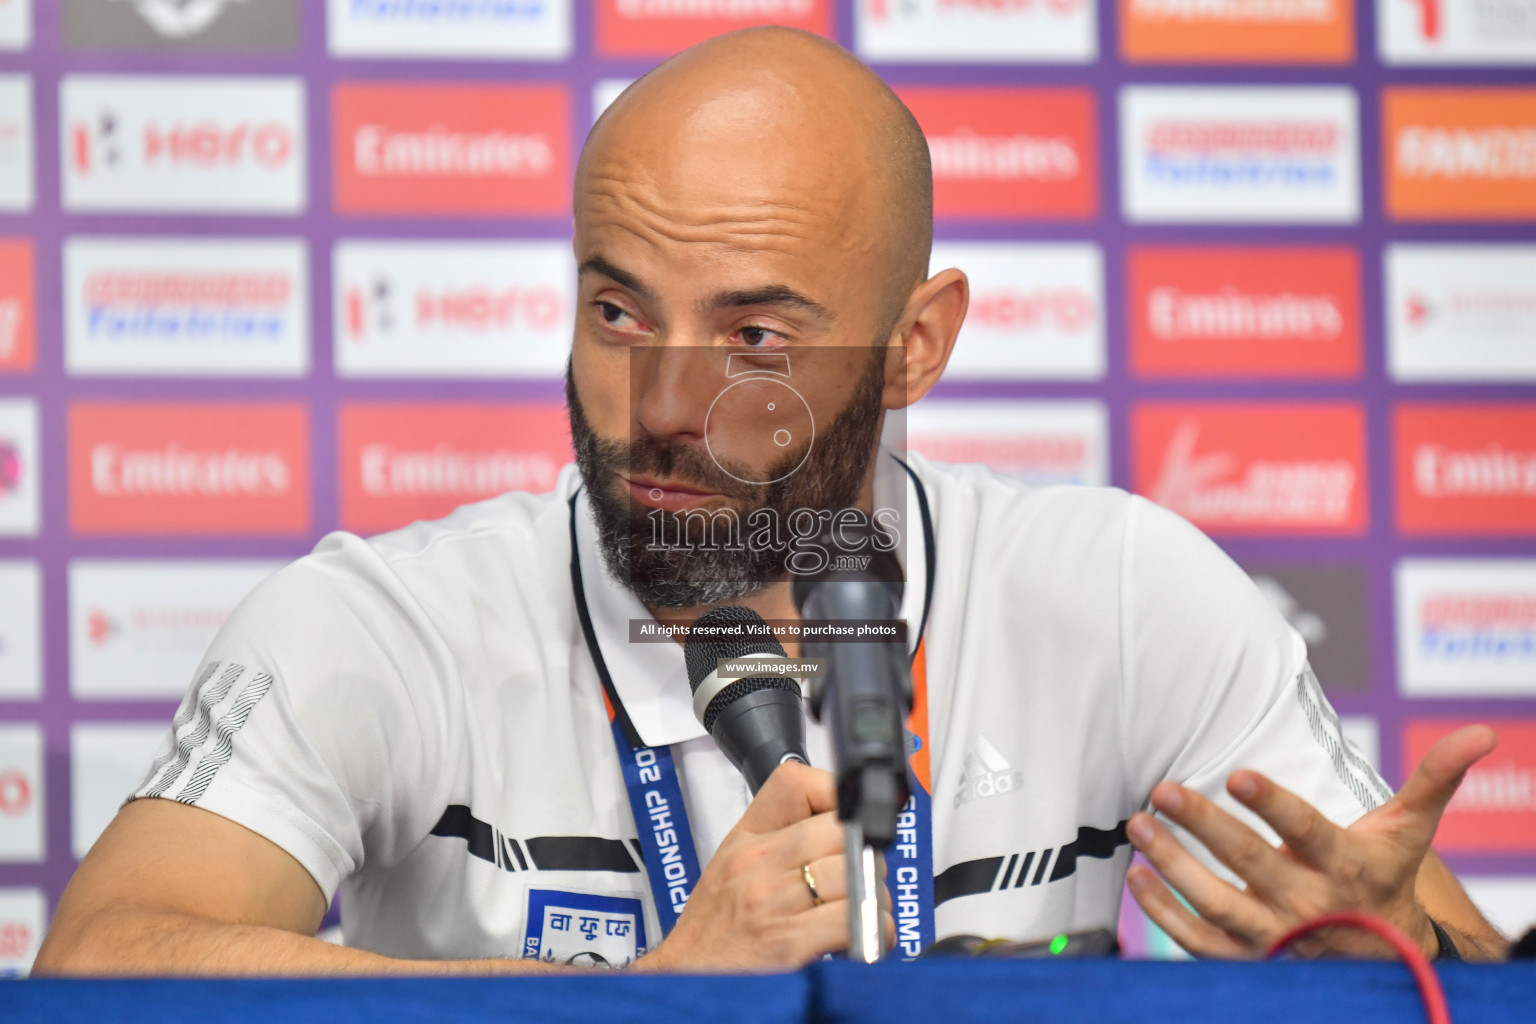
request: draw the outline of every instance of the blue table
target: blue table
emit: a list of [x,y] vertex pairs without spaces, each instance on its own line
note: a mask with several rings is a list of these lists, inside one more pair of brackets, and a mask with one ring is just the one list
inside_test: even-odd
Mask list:
[[[101,1024],[120,1021],[162,1024],[280,1024],[559,1022],[587,1024],[668,1024],[693,1020],[715,1024],[1001,1024],[1008,1021],[1137,1024],[1163,1020],[1184,1023],[1351,1021],[1374,1024],[1424,1019],[1411,978],[1402,965],[1347,962],[1246,964],[1058,961],[1014,962],[969,961],[864,967],[828,962],[795,976],[663,978],[627,975],[516,979],[397,979],[329,981],[31,981],[0,983],[0,1020],[8,1024]],[[1535,963],[1502,966],[1446,965],[1441,971],[1454,1019],[1462,1024],[1536,1021],[1536,967]]]

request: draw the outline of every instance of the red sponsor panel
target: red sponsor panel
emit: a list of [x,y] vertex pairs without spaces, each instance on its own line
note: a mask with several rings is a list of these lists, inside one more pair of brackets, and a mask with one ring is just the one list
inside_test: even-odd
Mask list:
[[543,492],[553,488],[560,469],[572,460],[567,413],[561,403],[382,403],[344,404],[339,417],[340,515],[342,528],[365,535],[394,529],[416,520],[439,518],[460,505],[512,491]]
[[784,25],[830,37],[832,33],[832,0],[596,0],[596,50],[602,56],[666,57],[712,37],[755,25]]
[[30,241],[22,239],[0,239],[0,373],[32,371],[35,363],[34,323],[34,283],[32,247]]
[[1403,404],[1394,413],[1397,514],[1399,529],[1406,534],[1507,535],[1536,536],[1536,405],[1478,403],[1474,404]]
[[498,85],[341,83],[333,92],[333,151],[334,201],[337,212],[352,214],[562,215],[569,212],[569,129],[571,102],[567,88],[560,85]]
[[307,410],[298,402],[100,402],[73,403],[68,413],[71,530],[86,535],[302,535],[310,529]]
[[923,127],[932,156],[935,216],[956,218],[1091,219],[1098,214],[1098,166],[1094,96],[1086,89],[923,87],[896,90]]
[[1362,365],[1362,342],[1359,256],[1351,248],[1137,247],[1129,253],[1130,361],[1135,374],[1150,377],[1297,377],[1330,378],[1359,376]]
[[[1496,732],[1499,744],[1492,753],[1472,766],[1442,816],[1434,841],[1436,851],[1454,853],[1536,853],[1536,719],[1486,721]],[[1403,746],[1403,778],[1407,778],[1436,741],[1473,721],[1421,720],[1406,724]]]
[[1135,490],[1213,533],[1257,535],[1360,535],[1368,526],[1365,416],[1359,406],[1349,403],[1148,403],[1135,409],[1133,455]]

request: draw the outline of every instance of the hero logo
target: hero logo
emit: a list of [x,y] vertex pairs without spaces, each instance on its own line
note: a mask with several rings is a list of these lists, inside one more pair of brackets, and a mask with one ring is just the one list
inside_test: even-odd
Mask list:
[[978,734],[968,747],[959,789],[953,804],[957,808],[975,800],[1022,791],[1024,782],[1022,772],[1013,768],[984,735]]
[[399,291],[387,276],[377,276],[365,287],[350,287],[345,290],[346,322],[351,341],[365,343],[371,334],[387,334],[401,328],[421,333],[458,331],[471,332],[504,332],[521,327],[543,332],[558,327],[565,319],[563,296],[553,287],[536,286],[526,289],[513,286],[500,289],[482,285],[436,289],[420,286],[407,304],[410,312],[405,318],[397,315],[395,307]]
[[302,86],[298,79],[273,77],[69,75],[61,84],[61,114],[64,151],[63,198],[67,210],[296,213],[304,207]]
[[20,771],[12,769],[0,771],[0,815],[19,816],[32,808],[32,786],[27,776]]
[[19,490],[23,479],[23,466],[21,454],[16,444],[4,437],[0,437],[0,500]]
[[1187,87],[1132,86],[1122,92],[1122,145],[1124,201],[1127,216],[1134,220],[1207,221],[1241,220],[1337,222],[1358,219],[1359,186],[1355,152],[1358,114],[1354,92],[1339,88]]
[[1536,696],[1536,560],[1512,559],[1406,559],[1397,566],[1395,576],[1400,686],[1405,695],[1415,697],[1513,697]]
[[[1233,532],[1300,532],[1359,533],[1365,526],[1363,471],[1363,420],[1358,408],[1339,406],[1242,407],[1216,406],[1185,412],[1176,407],[1147,406],[1137,411],[1137,490],[1205,529]],[[1209,434],[1221,439],[1202,446],[1202,436]]]
[[463,242],[430,243],[342,242],[334,252],[336,299],[336,367],[343,376],[558,376],[563,368],[563,352],[568,351],[573,280],[568,247],[546,242]]
[[238,166],[248,162],[267,169],[285,167],[293,158],[295,143],[292,127],[278,121],[222,123],[212,119],[187,122],[145,122],[138,140],[125,140],[121,117],[111,109],[102,109],[94,118],[73,122],[70,131],[72,163],[82,177],[119,166],[125,148],[134,147],[142,167],[152,169],[159,165],[180,165],[209,168]]

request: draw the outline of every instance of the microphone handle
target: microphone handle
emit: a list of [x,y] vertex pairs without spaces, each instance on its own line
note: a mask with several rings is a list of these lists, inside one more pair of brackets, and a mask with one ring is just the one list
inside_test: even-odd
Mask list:
[[788,759],[808,764],[805,749],[805,727],[801,699],[798,694],[776,688],[755,691],[738,698],[719,714],[710,733],[722,751],[744,776],[753,794],[757,793],[774,769]]

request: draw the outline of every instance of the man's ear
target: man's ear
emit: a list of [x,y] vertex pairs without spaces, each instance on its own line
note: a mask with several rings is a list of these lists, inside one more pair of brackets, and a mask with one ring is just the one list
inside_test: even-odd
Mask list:
[[883,405],[887,409],[905,408],[926,395],[940,378],[950,356],[968,307],[969,285],[965,274],[957,269],[946,269],[918,285],[911,294],[898,324],[891,337]]

